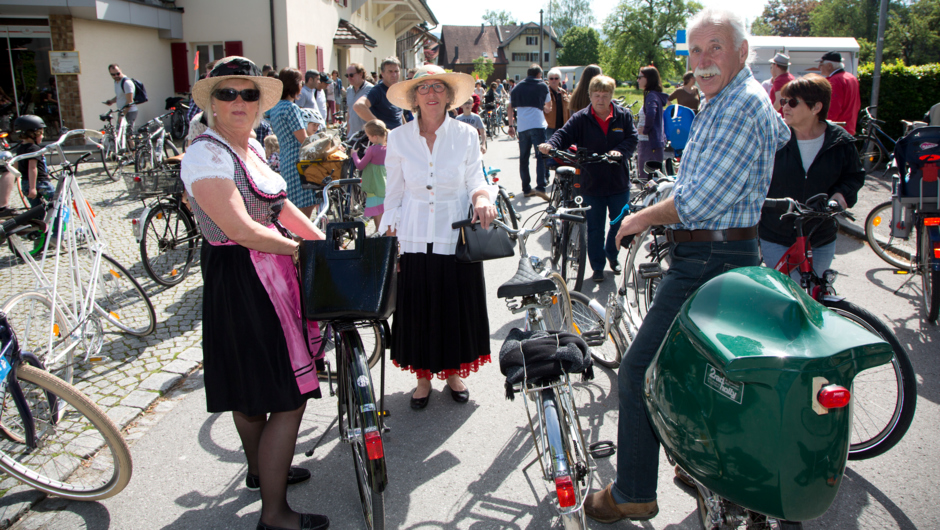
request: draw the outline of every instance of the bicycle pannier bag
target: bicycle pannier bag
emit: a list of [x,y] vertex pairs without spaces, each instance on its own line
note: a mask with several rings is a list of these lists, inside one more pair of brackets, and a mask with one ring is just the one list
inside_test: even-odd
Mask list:
[[899,196],[907,200],[903,202],[915,202],[910,199],[915,197],[918,202],[926,202],[935,206],[940,200],[940,187],[938,187],[938,173],[940,173],[940,126],[916,128],[897,143],[894,153],[900,176]]
[[458,262],[470,263],[514,256],[514,246],[507,233],[502,229],[491,223],[489,229],[484,230],[479,222],[470,224],[469,219],[465,226],[459,228],[458,240],[456,245],[455,256]]
[[[305,316],[308,320],[324,321],[335,320],[379,320],[389,318],[395,309],[397,285],[397,265],[398,243],[396,237],[365,237],[365,225],[360,222],[332,223],[327,226],[325,241],[303,241],[300,245],[300,274]],[[336,248],[334,233],[340,230],[350,230],[355,232],[356,236],[346,249]]]

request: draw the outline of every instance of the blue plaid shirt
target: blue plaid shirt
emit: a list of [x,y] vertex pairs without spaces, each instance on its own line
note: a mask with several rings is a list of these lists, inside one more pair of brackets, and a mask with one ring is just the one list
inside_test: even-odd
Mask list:
[[714,98],[709,99],[692,123],[689,141],[685,149],[673,195],[680,222],[670,228],[685,230],[714,230],[751,227],[758,224],[763,203],[770,185],[776,151],[787,143],[790,137],[790,130],[766,96],[766,92],[754,78],[749,67],[745,66]]

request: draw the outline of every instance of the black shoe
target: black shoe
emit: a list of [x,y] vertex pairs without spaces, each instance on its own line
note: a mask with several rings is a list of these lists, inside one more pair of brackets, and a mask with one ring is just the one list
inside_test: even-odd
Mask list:
[[595,271],[592,276],[593,281],[600,283],[604,281],[604,275],[603,271]]
[[[423,398],[417,398],[411,397],[410,404],[411,408],[415,410],[419,410],[423,409],[427,406],[430,395],[430,391],[429,394]],[[415,391],[418,389],[416,387]]]
[[449,387],[452,398],[455,402],[461,403],[465,403],[469,401],[469,391],[470,390],[466,389],[462,391],[458,391]]
[[[287,484],[291,485],[303,482],[311,478],[311,473],[304,468],[296,466],[291,466],[287,476]],[[252,491],[260,490],[260,479],[257,475],[247,474],[246,481],[246,488]]]
[[615,263],[610,263],[610,267],[614,274],[616,275],[620,275],[622,271],[622,267],[619,264]]
[[[324,515],[303,513],[305,514],[301,514],[300,527],[301,530],[326,530],[330,524],[329,519]],[[269,526],[261,523],[260,520],[255,530],[285,530],[284,528]]]

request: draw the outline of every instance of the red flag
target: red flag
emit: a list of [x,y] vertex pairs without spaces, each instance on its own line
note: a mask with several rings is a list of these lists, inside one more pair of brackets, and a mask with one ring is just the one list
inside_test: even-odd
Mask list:
[[199,51],[197,50],[195,54],[194,63],[194,70],[197,71],[199,70]]

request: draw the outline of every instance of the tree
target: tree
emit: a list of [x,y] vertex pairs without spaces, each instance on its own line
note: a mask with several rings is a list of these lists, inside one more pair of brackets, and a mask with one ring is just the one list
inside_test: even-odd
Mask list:
[[702,8],[699,3],[691,0],[622,0],[605,21],[603,30],[608,44],[602,52],[602,67],[606,75],[619,79],[631,78],[642,66],[655,65],[664,79],[684,71],[685,61],[675,57],[675,40],[677,30],[684,29],[687,19]]
[[595,29],[590,27],[574,27],[567,30],[561,40],[564,46],[559,52],[558,57],[558,64],[562,66],[600,64],[600,51],[601,41],[599,32]]
[[517,23],[509,11],[504,10],[496,11],[486,10],[482,17],[483,21],[492,26],[501,25],[514,25]]
[[473,60],[474,68],[473,72],[474,76],[485,81],[493,74],[495,67],[493,63],[490,59],[481,56]]
[[546,22],[554,28],[559,39],[563,37],[569,29],[576,27],[583,27],[592,26],[596,21],[591,8],[591,4],[589,0],[550,0],[544,9],[546,15],[550,17]]
[[920,0],[909,5],[899,5],[891,10],[885,35],[885,61],[898,58],[909,66],[928,64],[940,61],[940,34],[936,28],[940,28],[940,0]]
[[853,37],[873,43],[877,41],[877,31],[880,7],[880,0],[825,0],[815,7],[810,14],[811,35],[819,37]]
[[770,0],[766,5],[762,14],[753,24],[751,30],[752,34],[803,37],[812,35],[810,19],[810,14],[820,3],[816,0]]

